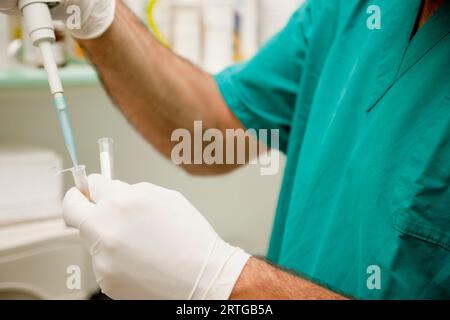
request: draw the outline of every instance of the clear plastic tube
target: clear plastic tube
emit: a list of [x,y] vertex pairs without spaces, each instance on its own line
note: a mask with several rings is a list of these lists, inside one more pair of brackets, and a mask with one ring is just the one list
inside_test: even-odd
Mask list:
[[81,192],[88,198],[90,198],[89,185],[87,176],[86,171],[86,167],[83,165],[79,165],[69,169],[72,172],[75,185],[77,189]]
[[114,177],[114,168],[113,145],[114,143],[113,139],[109,138],[102,138],[98,140],[100,155],[100,163],[101,171],[102,175],[109,179],[113,179]]

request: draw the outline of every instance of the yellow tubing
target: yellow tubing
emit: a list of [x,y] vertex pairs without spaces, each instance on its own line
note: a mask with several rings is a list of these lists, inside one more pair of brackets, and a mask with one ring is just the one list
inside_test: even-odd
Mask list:
[[146,13],[148,22],[150,29],[153,33],[156,39],[165,46],[169,48],[169,44],[168,42],[162,34],[159,29],[154,19],[154,14],[153,16],[155,6],[158,2],[158,0],[150,0],[147,7]]

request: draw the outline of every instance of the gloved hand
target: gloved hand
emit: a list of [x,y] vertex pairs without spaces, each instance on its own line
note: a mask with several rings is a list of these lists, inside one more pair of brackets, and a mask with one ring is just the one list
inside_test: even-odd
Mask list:
[[[80,39],[93,39],[102,35],[111,25],[114,19],[116,0],[61,0],[61,3],[56,7],[51,10],[54,20],[60,20],[67,23],[67,19],[73,17],[74,13],[73,11],[69,10],[71,6],[75,5],[79,7],[81,16],[80,29],[70,28],[68,29],[74,37]],[[19,14],[18,5],[18,0],[0,0],[0,12],[8,14]]]
[[92,203],[75,188],[70,189],[64,199],[64,218],[67,224],[80,230],[80,236],[89,249],[92,256],[97,281],[104,293],[113,299],[227,299],[248,259],[249,255],[240,249],[229,245],[221,239],[206,220],[180,193],[147,183],[132,185],[115,180],[111,181],[99,175],[92,175],[88,178]]

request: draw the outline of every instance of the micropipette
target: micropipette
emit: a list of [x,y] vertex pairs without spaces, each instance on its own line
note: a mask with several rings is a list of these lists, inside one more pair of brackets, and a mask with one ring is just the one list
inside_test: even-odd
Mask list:
[[56,109],[61,128],[68,151],[74,166],[78,166],[78,162],[76,150],[75,140],[73,136],[72,130],[68,113],[65,99],[62,93],[56,93],[53,100],[54,106]]
[[53,103],[57,111],[60,124],[63,134],[65,142],[67,148],[74,166],[76,167],[78,164],[76,153],[76,148],[68,114],[66,102],[64,98],[62,84],[58,73],[58,69],[52,49],[52,43],[55,42],[55,34],[52,20],[50,12],[50,8],[59,4],[61,0],[19,0],[18,5],[26,24],[26,28],[33,43],[40,50],[43,60],[44,67],[47,74],[51,93],[53,97]]

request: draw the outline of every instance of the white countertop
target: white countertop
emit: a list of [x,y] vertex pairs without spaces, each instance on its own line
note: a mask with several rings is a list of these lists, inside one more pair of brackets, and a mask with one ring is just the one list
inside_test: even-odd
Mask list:
[[68,228],[65,224],[62,218],[52,219],[32,222],[28,222],[19,224],[0,227],[0,252],[11,249],[43,241],[77,236],[78,232],[76,229]]

